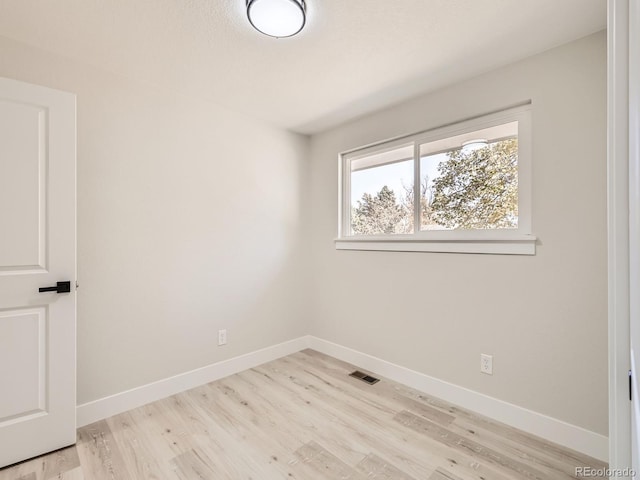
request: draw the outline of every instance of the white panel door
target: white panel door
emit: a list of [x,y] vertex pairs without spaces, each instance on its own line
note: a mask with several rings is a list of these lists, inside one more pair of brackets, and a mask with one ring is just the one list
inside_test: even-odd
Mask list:
[[[0,468],[76,442],[75,408],[76,306],[76,206],[75,189],[76,150],[75,95],[7,79],[0,78]],[[69,293],[39,292],[41,288],[57,286],[59,282],[70,282]]]

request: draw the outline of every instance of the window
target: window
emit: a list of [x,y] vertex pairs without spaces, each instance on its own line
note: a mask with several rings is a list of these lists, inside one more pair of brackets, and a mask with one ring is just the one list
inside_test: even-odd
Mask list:
[[535,238],[531,233],[531,144],[530,105],[519,107],[340,154],[341,185],[339,238],[335,241],[338,249],[420,251],[521,254],[535,254]]

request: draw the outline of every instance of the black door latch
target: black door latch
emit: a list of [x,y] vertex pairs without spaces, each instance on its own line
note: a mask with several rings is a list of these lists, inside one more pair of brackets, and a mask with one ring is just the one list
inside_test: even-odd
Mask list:
[[57,282],[56,286],[48,287],[43,287],[39,288],[39,292],[47,292],[66,293],[70,293],[71,291],[71,282],[69,281],[64,281],[62,282]]

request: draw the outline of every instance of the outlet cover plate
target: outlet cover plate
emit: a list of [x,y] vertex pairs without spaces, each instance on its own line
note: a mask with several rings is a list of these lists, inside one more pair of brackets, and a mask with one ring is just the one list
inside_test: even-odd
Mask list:
[[227,330],[225,329],[218,331],[218,346],[226,345],[227,343]]
[[481,354],[480,367],[480,371],[485,374],[492,375],[493,373],[493,356],[491,355],[485,354]]

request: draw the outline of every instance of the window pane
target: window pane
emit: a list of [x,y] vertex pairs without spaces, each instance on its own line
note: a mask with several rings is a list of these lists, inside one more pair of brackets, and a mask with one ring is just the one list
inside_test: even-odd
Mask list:
[[[513,229],[518,227],[518,144],[517,135],[492,141],[477,135],[474,139],[468,140],[454,148],[436,151],[438,141],[420,146],[421,230],[488,229]],[[517,134],[517,122],[513,122],[514,127]],[[464,135],[468,139],[473,133]]]
[[407,146],[387,152],[352,160],[350,185],[351,191],[350,205],[351,221],[351,235],[401,234],[413,233],[413,181],[414,175],[413,146]]

